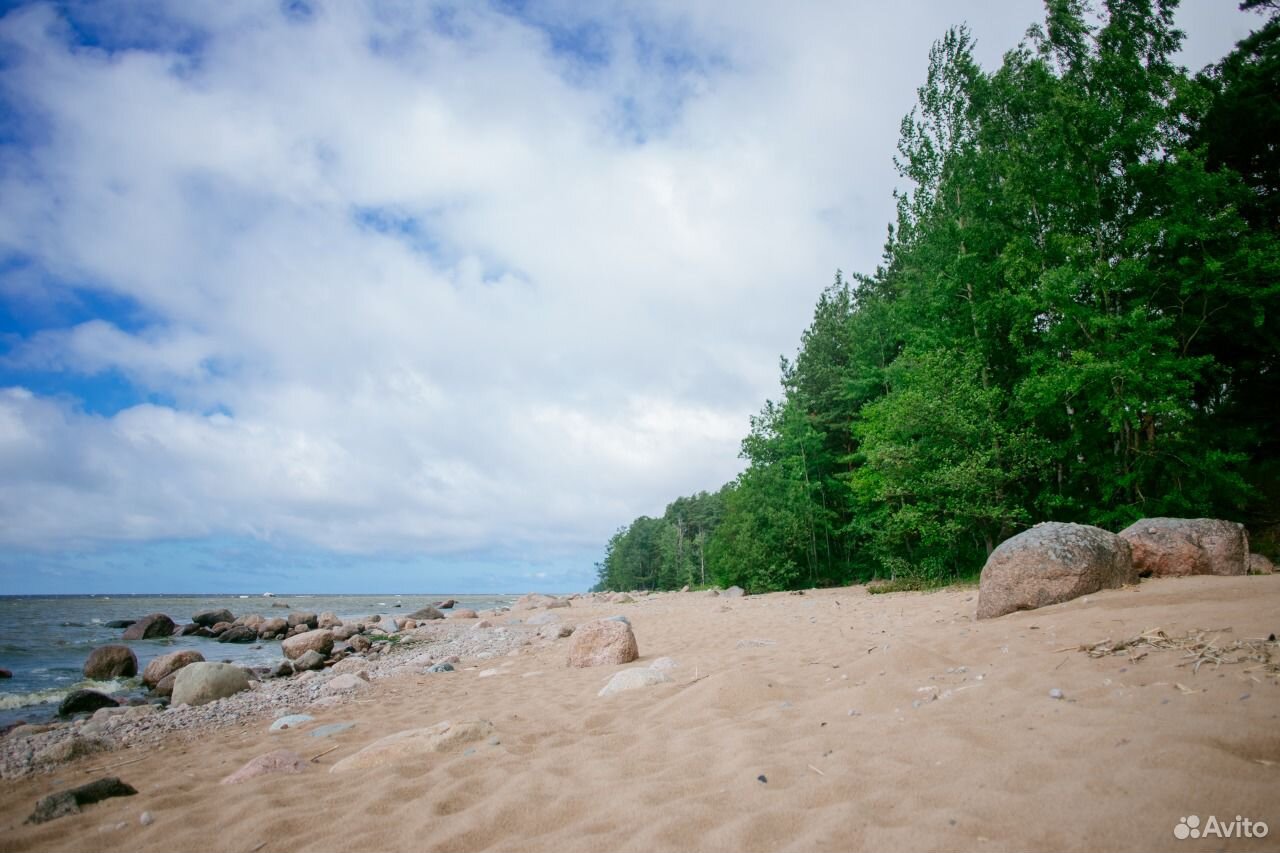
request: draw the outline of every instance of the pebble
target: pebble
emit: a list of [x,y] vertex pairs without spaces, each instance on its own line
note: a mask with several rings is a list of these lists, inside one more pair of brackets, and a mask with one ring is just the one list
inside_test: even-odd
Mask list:
[[145,811],[140,814],[139,821],[142,826],[149,826],[155,821],[152,815],[149,811]]
[[1054,688],[1049,691],[1049,697],[1056,700],[1060,700],[1064,698],[1064,694],[1062,690],[1058,688]]

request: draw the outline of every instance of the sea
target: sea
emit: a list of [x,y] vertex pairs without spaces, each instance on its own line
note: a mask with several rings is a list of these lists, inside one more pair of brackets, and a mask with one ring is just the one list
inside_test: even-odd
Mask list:
[[57,704],[74,689],[89,688],[127,697],[144,695],[140,677],[101,682],[84,679],[81,669],[93,648],[110,643],[130,646],[138,658],[138,676],[153,658],[181,649],[196,649],[208,660],[250,665],[271,665],[283,659],[279,641],[260,640],[251,644],[220,643],[213,639],[192,636],[130,641],[120,639],[124,629],[105,627],[108,622],[163,612],[179,625],[190,622],[193,614],[202,610],[226,608],[236,616],[259,613],[267,617],[286,616],[293,611],[337,614],[338,618],[366,620],[375,615],[407,615],[424,606],[453,597],[459,607],[478,609],[509,605],[517,595],[430,594],[382,595],[162,595],[0,596],[0,668],[12,671],[12,678],[0,678],[0,728],[21,720],[31,723],[46,722],[56,717]]

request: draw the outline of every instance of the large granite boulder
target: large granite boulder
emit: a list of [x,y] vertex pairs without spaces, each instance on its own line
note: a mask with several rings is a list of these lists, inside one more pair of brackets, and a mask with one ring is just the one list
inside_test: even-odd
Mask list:
[[1218,519],[1148,518],[1134,523],[1118,534],[1131,545],[1134,566],[1140,575],[1158,577],[1196,575],[1245,575],[1248,569],[1249,549],[1247,532],[1242,524]]
[[408,618],[412,619],[416,622],[444,619],[445,615],[433,606],[427,605],[411,614]]
[[568,665],[572,667],[586,667],[625,664],[638,658],[638,646],[630,625],[624,622],[612,620],[600,620],[579,625],[573,633],[569,648]]
[[196,624],[205,627],[211,627],[221,622],[225,622],[230,623],[236,620],[233,614],[226,608],[203,610],[193,614],[190,620]]
[[214,662],[194,662],[178,670],[174,681],[171,701],[173,705],[200,705],[233,695],[249,688],[248,674],[240,667],[230,664]]
[[273,639],[284,635],[288,631],[288,627],[287,621],[283,618],[277,617],[265,618],[258,628],[260,637],[264,639]]
[[155,688],[165,677],[175,673],[187,665],[205,660],[202,654],[198,651],[189,649],[172,652],[158,657],[149,662],[143,672],[142,681],[148,687]]
[[225,643],[250,643],[255,642],[258,638],[257,632],[251,627],[247,625],[233,625],[217,636],[218,642]]
[[978,619],[992,618],[1016,611],[1034,609],[1069,600],[1101,589],[1118,587],[1136,581],[1129,545],[1125,540],[1101,528],[1069,523],[1045,522],[1004,541],[991,553],[981,573],[977,614]]
[[95,680],[107,680],[120,677],[128,677],[136,675],[138,666],[137,656],[129,647],[121,645],[109,645],[96,648],[91,652],[83,667],[84,678]]
[[125,629],[122,638],[126,640],[135,640],[168,637],[174,634],[176,625],[166,614],[154,613],[143,617]]
[[1275,573],[1275,567],[1271,560],[1264,555],[1256,553],[1249,554],[1248,567],[1248,574],[1253,575],[1269,575]]
[[323,656],[327,656],[333,648],[334,639],[332,633],[327,629],[314,629],[285,639],[281,645],[283,654],[290,660],[294,660],[302,656],[306,651],[313,650]]
[[313,612],[299,612],[290,613],[287,618],[287,624],[291,629],[304,624],[309,629],[313,630],[319,628],[317,615]]

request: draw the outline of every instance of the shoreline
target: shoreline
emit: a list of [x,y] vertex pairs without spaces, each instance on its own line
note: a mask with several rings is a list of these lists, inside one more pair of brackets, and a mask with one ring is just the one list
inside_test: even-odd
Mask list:
[[[1169,847],[1180,815],[1242,815],[1280,825],[1274,806],[1279,684],[1235,664],[1189,672],[1176,652],[1090,657],[1078,648],[1151,630],[1232,629],[1226,636],[1264,636],[1280,627],[1280,583],[1275,576],[1167,578],[982,622],[973,620],[976,588],[875,595],[849,588],[720,599],[700,593],[657,593],[621,605],[586,596],[565,608],[505,613],[522,622],[475,632],[465,618],[421,627],[424,643],[397,649],[378,662],[345,660],[323,675],[277,681],[199,709],[158,713],[173,720],[120,748],[5,781],[0,818],[8,828],[0,849],[239,850],[425,849],[440,850],[1140,849]],[[492,722],[493,735],[464,748],[349,773],[331,773],[336,764],[396,731],[470,718]],[[527,620],[548,614],[566,626],[623,613],[633,625],[641,656],[632,665],[566,668],[566,644]],[[39,827],[21,824],[39,797],[105,773],[117,774],[140,791]],[[220,780],[253,758],[279,748],[291,749],[307,763],[304,772],[221,786]],[[616,696],[596,695],[615,672],[649,666],[664,656],[675,660],[669,681]],[[1179,849],[1271,850],[1271,838],[1179,842]],[[326,695],[322,685],[362,665],[371,678],[357,693]],[[285,731],[268,732],[272,719],[286,712],[310,714],[315,720]],[[458,672],[423,674],[423,663],[459,653]],[[355,727],[320,739],[310,732],[349,721]]]

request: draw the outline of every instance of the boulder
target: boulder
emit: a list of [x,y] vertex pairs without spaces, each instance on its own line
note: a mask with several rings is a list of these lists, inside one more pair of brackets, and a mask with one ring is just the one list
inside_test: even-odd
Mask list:
[[300,611],[291,613],[287,618],[287,624],[291,629],[301,625],[306,625],[308,629],[313,630],[318,628],[318,616],[313,612],[304,612]]
[[235,621],[233,614],[228,609],[223,608],[219,609],[213,609],[203,610],[193,614],[190,620],[195,624],[206,627],[211,627],[221,622],[225,622],[230,623]]
[[284,618],[276,617],[264,619],[262,623],[258,626],[259,636],[264,639],[273,639],[284,635],[287,631],[289,626]]
[[330,630],[336,640],[347,640],[360,633],[363,629],[363,625],[359,623],[345,623]]
[[512,610],[522,610],[544,608],[552,605],[550,604],[557,600],[555,597],[543,594],[535,593],[531,593],[520,597],[511,607]]
[[238,784],[265,775],[302,773],[307,767],[307,761],[300,756],[288,750],[280,749],[254,758],[234,772],[222,779],[220,784]]
[[13,678],[12,671],[4,668],[0,668],[0,679]]
[[360,653],[366,651],[371,647],[372,643],[368,638],[359,634],[350,637],[348,643],[350,648],[355,652]]
[[149,687],[155,687],[167,676],[176,672],[187,665],[205,660],[202,654],[195,650],[180,650],[160,656],[149,662],[144,670],[142,677],[143,683]]
[[991,618],[1015,611],[1033,609],[1069,600],[1099,590],[1136,582],[1129,545],[1124,539],[1100,528],[1070,523],[1047,522],[1039,524],[1001,543],[990,555],[981,573],[977,613],[979,619]]
[[482,619],[474,624],[472,627],[473,630],[481,630],[494,627],[493,623],[487,619]]
[[549,640],[555,640],[565,638],[571,636],[575,630],[571,626],[562,624],[548,624],[542,626],[538,632],[539,637]]
[[96,648],[91,652],[83,667],[84,678],[95,680],[105,680],[136,675],[138,666],[137,656],[129,647],[121,645],[109,645]]
[[64,698],[59,705],[58,712],[59,716],[69,716],[79,713],[91,713],[105,707],[113,708],[119,706],[119,702],[113,697],[98,691],[83,689],[74,690]]
[[292,660],[296,659],[309,650],[314,650],[323,656],[328,655],[332,648],[334,640],[332,633],[327,629],[317,629],[308,631],[289,637],[282,642],[281,646],[284,656]]
[[148,639],[172,636],[175,630],[175,623],[166,615],[159,613],[153,613],[143,617],[125,629],[122,638],[126,640],[133,640]]
[[584,667],[626,664],[638,658],[638,646],[630,625],[624,622],[609,620],[599,620],[578,626],[571,639],[567,664],[572,667]]
[[233,625],[217,636],[218,642],[225,643],[250,643],[255,642],[258,638],[257,632],[251,627],[247,625]]
[[690,591],[690,586],[686,583],[679,591],[682,593],[686,593]]
[[313,649],[308,649],[292,661],[292,666],[295,672],[298,672],[323,669],[325,656]]
[[193,662],[177,671],[172,692],[172,703],[176,705],[185,704],[194,706],[200,705],[233,695],[249,688],[248,674],[241,668],[232,664],[212,662]]
[[460,609],[456,609],[447,615],[449,619],[473,619],[478,618],[478,613],[474,610],[462,608]]
[[228,630],[233,627],[234,623],[230,622],[219,622],[207,628],[214,636],[219,636]]
[[346,673],[335,676],[321,688],[323,692],[332,694],[362,690],[369,687],[369,682],[356,673]]
[[1240,523],[1217,519],[1148,518],[1134,523],[1118,534],[1131,546],[1134,567],[1141,576],[1242,575],[1247,573],[1249,551],[1247,533]]
[[624,604],[629,603],[634,603],[634,598],[627,593],[619,592],[611,596],[608,600],[612,603]]
[[624,670],[616,673],[597,695],[602,697],[667,682],[672,680],[665,672],[647,667],[642,667]]
[[238,625],[247,627],[254,630],[255,634],[260,632],[261,625],[266,621],[265,617],[256,613],[242,616],[234,621],[233,625]]
[[492,737],[494,729],[493,724],[486,720],[470,720],[455,723],[447,721],[428,727],[402,731],[377,740],[350,756],[334,764],[329,772],[339,773],[360,769],[403,764],[420,763],[433,754],[454,751],[462,746]]
[[1272,561],[1262,554],[1253,553],[1249,555],[1248,566],[1248,574],[1253,575],[1269,575],[1275,573],[1275,567]]
[[408,617],[417,622],[429,620],[437,620],[445,618],[443,613],[439,610],[432,606],[428,605],[414,612]]
[[335,628],[342,625],[342,620],[337,617],[333,612],[322,612],[318,618],[317,627],[322,628]]
[[153,689],[153,693],[157,696],[164,697],[172,697],[173,688],[177,675],[177,670],[165,676],[157,683]]
[[138,620],[126,619],[119,619],[115,620],[111,620],[105,623],[103,627],[117,629],[124,629],[129,627],[134,624]]
[[734,585],[723,591],[722,596],[729,598],[736,598],[745,596],[745,592],[741,587]]
[[203,628],[195,623],[188,623],[178,627],[175,632],[175,636],[189,636],[197,633]]
[[720,594],[719,590],[715,589],[709,589],[703,594],[707,597],[718,597]]
[[434,603],[433,606],[441,610],[454,608],[457,602],[453,599],[448,599]]

